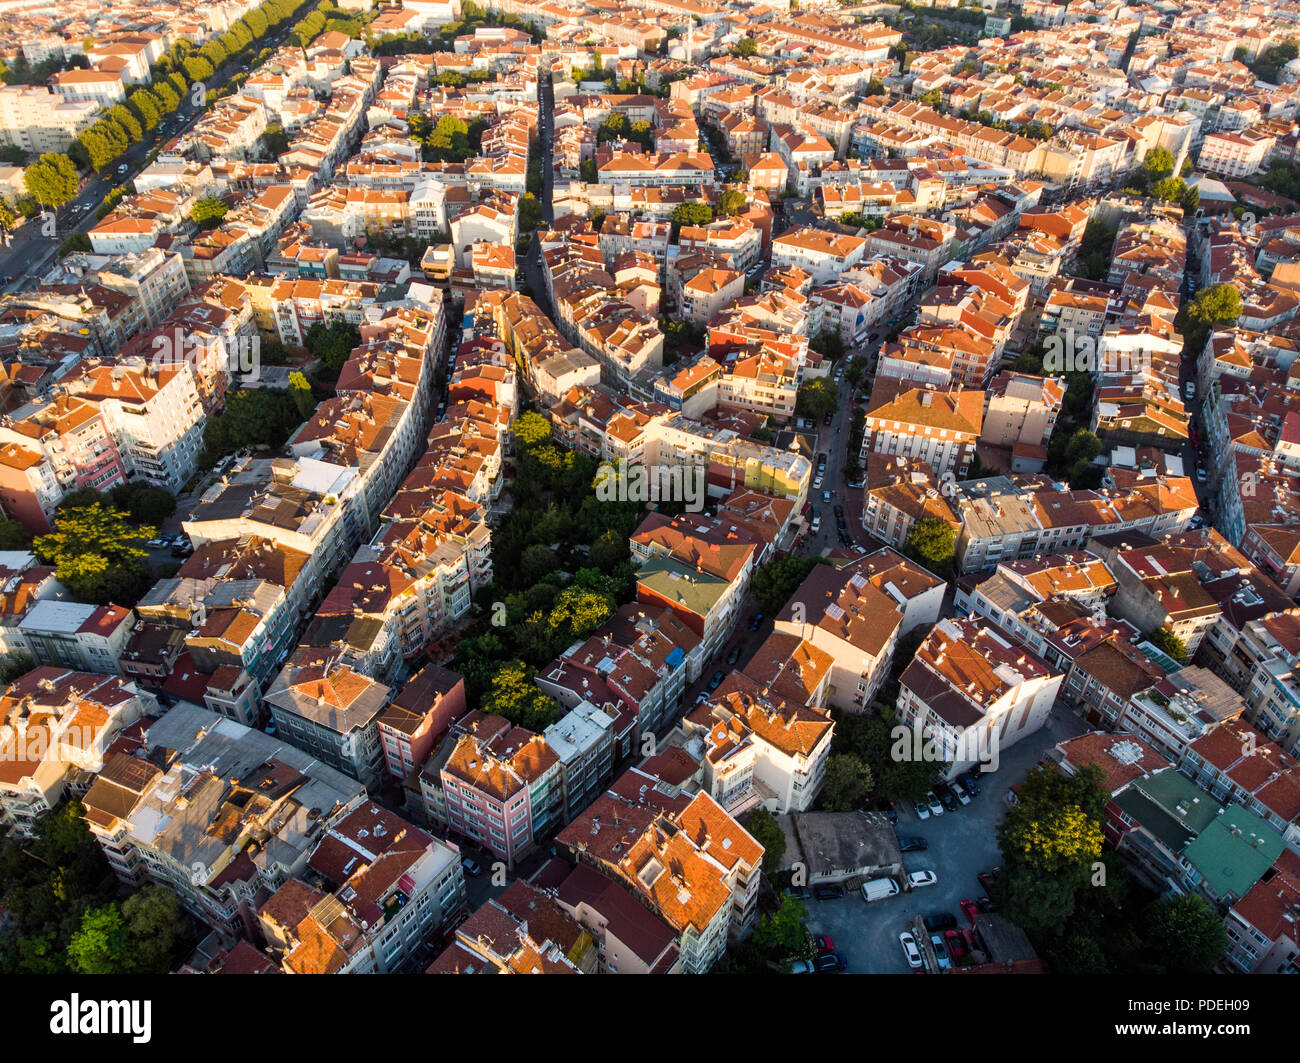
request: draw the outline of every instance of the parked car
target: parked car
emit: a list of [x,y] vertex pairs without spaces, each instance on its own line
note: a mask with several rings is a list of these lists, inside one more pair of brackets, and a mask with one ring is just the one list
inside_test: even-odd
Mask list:
[[725,679],[725,672],[721,670],[717,670],[710,679],[709,686],[709,690],[716,690],[722,683]]
[[813,894],[815,899],[819,901],[838,899],[844,896],[844,891],[843,887],[837,884],[827,883],[817,885],[813,889]]
[[461,862],[465,873],[472,877],[476,877],[482,873],[482,868],[472,857],[464,857]]
[[869,903],[878,900],[885,899],[898,895],[900,891],[898,883],[893,878],[876,878],[863,883],[860,888],[863,899]]
[[936,959],[937,965],[940,970],[948,970],[951,966],[951,962],[943,938],[940,934],[932,934],[930,940]]
[[832,493],[828,490],[824,490],[822,494],[822,501],[825,503],[830,503],[832,500]]
[[818,953],[813,962],[816,973],[836,973],[847,970],[848,966],[846,959],[840,954],[833,951],[824,951]]
[[964,899],[960,901],[959,905],[972,927],[975,925],[977,916],[981,914],[975,902],[969,899]]
[[757,612],[750,620],[748,626],[750,631],[757,631],[761,626],[765,618],[763,614]]
[[974,796],[980,794],[980,787],[978,781],[979,771],[971,770],[961,774],[959,778],[962,783],[970,795]]
[[927,870],[922,870],[908,873],[907,880],[910,888],[915,889],[937,884],[937,876],[935,872]]
[[984,890],[991,893],[993,889],[995,878],[988,872],[980,872],[977,876],[978,881]]
[[818,952],[833,951],[835,947],[833,940],[829,935],[818,935],[814,937],[814,945]]
[[905,953],[909,966],[914,969],[922,967],[922,960],[921,953],[913,936],[910,932],[905,931],[899,934],[899,941]]
[[913,836],[900,836],[898,839],[899,848],[901,853],[924,851],[928,849],[928,842],[924,838]]
[[793,961],[791,968],[791,974],[801,974],[814,973],[814,968],[811,962],[801,959]]
[[791,886],[786,888],[785,892],[787,895],[800,900],[807,900],[811,898],[811,892],[807,887],[801,886]]
[[741,648],[738,646],[733,648],[728,654],[726,660],[729,665],[734,665],[739,660],[741,653]]
[[964,787],[958,779],[949,784],[949,789],[963,807],[970,804],[971,798]]
[[945,932],[944,937],[948,950],[954,962],[967,955],[969,950],[960,932],[956,929],[950,929]]
[[995,910],[995,906],[989,897],[983,896],[977,899],[976,904],[980,913],[985,914],[991,913]]
[[919,820],[928,820],[930,817],[930,811],[928,805],[924,802],[916,802],[914,806],[914,810]]
[[818,490],[822,489],[823,481],[821,474],[815,476],[812,485],[813,489]]
[[926,805],[931,815],[938,817],[944,815],[944,806],[940,802],[933,789],[925,796]]
[[944,808],[949,811],[955,811],[959,806],[959,802],[947,785],[939,784],[935,787],[935,791],[941,801]]
[[810,526],[810,534],[815,535],[819,533],[820,529],[820,517],[814,517]]
[[955,929],[957,925],[957,918],[949,912],[934,912],[925,916],[923,921],[927,930],[940,931]]
[[169,540],[165,539],[158,538],[149,540],[146,544],[149,549],[166,549],[170,544]]

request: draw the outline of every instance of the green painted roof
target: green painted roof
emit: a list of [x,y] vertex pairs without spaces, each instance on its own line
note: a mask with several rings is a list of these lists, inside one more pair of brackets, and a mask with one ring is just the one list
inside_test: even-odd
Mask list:
[[730,584],[722,578],[697,570],[670,557],[656,557],[645,562],[637,571],[637,581],[667,601],[677,603],[700,616],[707,616],[713,607],[726,592]]
[[1243,896],[1263,875],[1283,851],[1284,843],[1282,836],[1256,815],[1237,805],[1230,805],[1204,829],[1183,855],[1196,869],[1216,894]]
[[1138,780],[1121,792],[1114,800],[1123,811],[1174,853],[1182,853],[1204,829],[1212,823],[1223,806],[1184,775],[1171,767]]
[[1186,776],[1172,767],[1135,781],[1134,785],[1177,820],[1188,827],[1193,834],[1198,834],[1210,824],[1223,806],[1207,792]]

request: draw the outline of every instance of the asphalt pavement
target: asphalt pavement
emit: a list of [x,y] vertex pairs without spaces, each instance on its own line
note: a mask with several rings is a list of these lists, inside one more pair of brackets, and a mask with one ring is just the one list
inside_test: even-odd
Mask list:
[[969,926],[959,906],[961,899],[977,899],[985,893],[976,876],[1002,864],[995,832],[1007,809],[1006,795],[1054,744],[1087,730],[1081,719],[1059,702],[1044,727],[1001,754],[998,770],[980,775],[981,792],[968,805],[922,821],[910,807],[898,807],[897,833],[901,836],[918,836],[927,840],[928,850],[903,854],[905,871],[934,870],[937,884],[867,904],[856,891],[836,900],[804,902],[809,912],[808,927],[813,934],[828,934],[848,961],[850,973],[907,973],[911,972],[898,937],[919,916],[939,911],[954,914],[960,926]]

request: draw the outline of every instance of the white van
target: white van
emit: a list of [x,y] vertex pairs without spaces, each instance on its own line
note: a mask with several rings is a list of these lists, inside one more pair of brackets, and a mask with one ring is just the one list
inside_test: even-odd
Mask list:
[[870,902],[894,896],[900,892],[898,883],[891,878],[878,878],[862,883],[861,890],[864,901]]

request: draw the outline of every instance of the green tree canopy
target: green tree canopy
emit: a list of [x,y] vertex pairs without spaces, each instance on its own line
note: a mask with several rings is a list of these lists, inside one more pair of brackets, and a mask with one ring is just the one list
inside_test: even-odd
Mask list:
[[698,226],[705,225],[713,220],[713,209],[706,204],[698,202],[685,202],[674,208],[670,216],[672,221],[677,225]]
[[229,204],[219,198],[211,197],[203,197],[195,202],[190,213],[191,220],[202,230],[207,230],[216,228],[224,218],[230,209]]
[[763,873],[770,879],[774,879],[780,870],[783,857],[787,847],[784,833],[773,814],[760,805],[748,813],[741,819],[741,824],[745,829],[764,849],[762,864]]
[[540,732],[561,716],[559,705],[537,687],[533,681],[535,670],[520,660],[514,660],[500,665],[492,678],[489,690],[481,705],[482,712],[495,713],[528,730]]
[[794,556],[778,557],[760,566],[754,573],[751,590],[761,610],[768,616],[774,616],[783,610],[816,563],[810,559]]
[[862,808],[871,795],[874,781],[870,765],[853,753],[834,753],[828,758],[821,797],[823,806],[830,812],[847,812]]
[[806,926],[808,912],[800,900],[785,893],[777,910],[763,915],[753,933],[753,940],[756,947],[773,956],[780,957],[786,962],[810,953],[810,935]]
[[1175,660],[1183,664],[1187,663],[1190,657],[1186,642],[1172,631],[1167,628],[1162,627],[1147,634],[1147,640]]
[[1168,974],[1209,974],[1228,946],[1228,939],[1222,919],[1213,912],[1201,897],[1193,895],[1178,895],[1156,899],[1143,913],[1142,923],[1148,945]]
[[924,517],[914,522],[904,543],[904,551],[922,564],[939,574],[946,573],[951,566],[955,553],[956,531],[950,523],[935,517]]
[[156,528],[146,525],[133,525],[122,510],[97,502],[87,507],[60,511],[56,517],[54,531],[35,540],[34,550],[41,562],[56,566],[56,577],[81,601],[104,605],[114,598],[124,604],[134,604],[140,593],[139,582],[147,577],[147,552],[141,544],[156,533]]
[[45,206],[58,207],[75,197],[79,189],[80,181],[75,167],[68,155],[48,153],[40,156],[38,161],[28,166],[24,174],[24,182],[29,193]]
[[838,408],[839,400],[837,388],[833,382],[824,378],[815,378],[804,383],[798,390],[796,400],[796,414],[818,420],[823,419],[826,415]]

